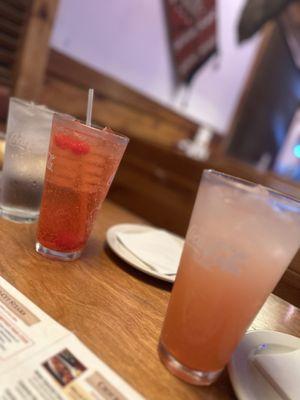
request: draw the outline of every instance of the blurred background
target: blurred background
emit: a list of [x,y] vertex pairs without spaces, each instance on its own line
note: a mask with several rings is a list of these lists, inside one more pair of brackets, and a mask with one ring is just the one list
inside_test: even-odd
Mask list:
[[[131,137],[130,144],[109,195],[110,199],[136,213],[152,223],[181,235],[185,234],[203,168],[212,168],[275,188],[300,198],[300,2],[296,0],[37,0],[0,0],[0,129],[2,136],[0,151],[2,161],[5,143],[5,128],[9,97],[14,96],[44,104],[55,110],[68,113],[85,120],[87,89],[92,86],[95,90],[93,120],[95,124],[108,126]],[[300,257],[298,254],[285,276],[284,282],[289,286],[288,292],[300,289]],[[277,290],[286,291],[284,285]]]

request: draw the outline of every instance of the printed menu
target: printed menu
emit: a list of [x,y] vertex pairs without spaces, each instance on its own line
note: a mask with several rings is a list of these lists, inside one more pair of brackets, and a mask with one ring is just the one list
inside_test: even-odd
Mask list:
[[46,314],[0,276],[0,400],[123,400],[142,400],[143,398],[120,377],[90,351],[77,337]]

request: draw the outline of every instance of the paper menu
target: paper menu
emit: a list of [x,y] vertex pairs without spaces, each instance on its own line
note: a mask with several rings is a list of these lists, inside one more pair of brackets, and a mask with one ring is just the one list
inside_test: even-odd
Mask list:
[[138,400],[144,399],[122,379],[89,350],[70,332],[42,311],[1,277],[0,280],[0,400],[45,400],[59,400],[63,399],[74,400]]
[[136,392],[123,380],[102,362],[79,341],[74,335],[70,335],[57,342],[42,352],[38,353],[25,363],[16,367],[12,373],[8,373],[0,375],[0,399],[5,400],[12,399],[17,400],[32,399],[59,400],[63,399],[76,400],[139,400],[143,398]]
[[69,332],[32,303],[23,295],[2,278],[0,276],[0,374],[8,371],[29,358],[33,353],[38,352],[52,343],[66,336]]

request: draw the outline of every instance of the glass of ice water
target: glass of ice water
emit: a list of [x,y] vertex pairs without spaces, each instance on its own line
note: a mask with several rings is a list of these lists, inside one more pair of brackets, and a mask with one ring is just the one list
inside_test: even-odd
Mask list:
[[10,98],[6,137],[6,146],[4,160],[2,180],[1,203],[1,215],[5,218],[17,222],[32,222],[36,220],[38,216],[47,158],[47,153],[50,139],[53,111],[43,106],[38,106],[33,103],[14,98]]

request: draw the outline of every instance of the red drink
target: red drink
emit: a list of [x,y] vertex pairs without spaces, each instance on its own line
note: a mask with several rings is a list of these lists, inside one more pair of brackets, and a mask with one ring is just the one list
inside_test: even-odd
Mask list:
[[42,254],[55,258],[59,258],[67,260],[78,258],[90,234],[96,214],[105,198],[128,142],[127,138],[115,134],[109,129],[96,129],[82,124],[78,121],[54,115],[46,173],[38,227],[36,250]]

